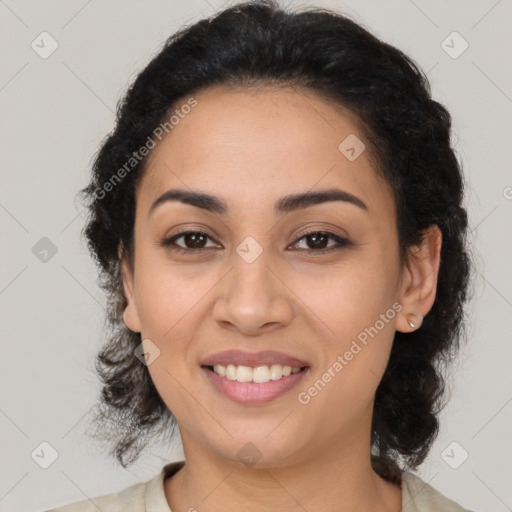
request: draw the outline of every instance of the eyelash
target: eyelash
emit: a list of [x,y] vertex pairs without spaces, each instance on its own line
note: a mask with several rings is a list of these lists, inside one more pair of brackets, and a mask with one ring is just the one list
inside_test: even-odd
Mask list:
[[[327,231],[311,231],[304,233],[292,244],[295,245],[303,239],[309,236],[316,234],[324,235],[338,243],[338,245],[327,249],[318,250],[312,249],[303,249],[300,251],[304,251],[310,254],[320,255],[330,253],[341,248],[353,245],[348,239]],[[163,247],[176,252],[184,254],[185,253],[189,254],[192,252],[203,252],[209,248],[190,249],[177,246],[171,247],[174,241],[188,234],[197,234],[205,236],[210,239],[209,235],[201,231],[184,231],[171,237],[163,239],[157,243]]]

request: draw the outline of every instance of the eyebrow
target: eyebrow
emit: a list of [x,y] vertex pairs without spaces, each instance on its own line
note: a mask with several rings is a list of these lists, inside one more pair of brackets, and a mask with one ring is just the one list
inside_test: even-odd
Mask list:
[[[340,201],[354,205],[368,212],[366,204],[358,197],[346,191],[336,188],[331,188],[320,191],[291,194],[283,197],[276,201],[274,208],[275,215],[284,214],[309,207],[327,202]],[[226,215],[229,210],[227,203],[222,199],[204,192],[183,190],[184,189],[170,189],[165,192],[154,201],[149,210],[148,216],[159,206],[167,202],[174,201],[178,201],[214,213],[222,215]]]

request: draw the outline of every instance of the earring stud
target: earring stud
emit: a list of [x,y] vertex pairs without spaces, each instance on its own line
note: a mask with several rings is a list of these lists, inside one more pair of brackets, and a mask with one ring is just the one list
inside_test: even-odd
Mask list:
[[417,317],[418,317],[418,323],[413,322],[413,321],[408,318],[407,321],[408,325],[413,329],[415,329],[421,327],[423,319],[420,315],[410,314],[410,316]]

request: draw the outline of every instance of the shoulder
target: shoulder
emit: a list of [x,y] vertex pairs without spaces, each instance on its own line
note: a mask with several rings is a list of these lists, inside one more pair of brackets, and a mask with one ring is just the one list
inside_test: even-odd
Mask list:
[[48,512],[98,512],[99,509],[103,512],[145,512],[145,504],[144,500],[146,487],[147,483],[137,483],[117,493],[112,493],[84,500],[73,503],[47,511]]
[[404,471],[402,474],[402,512],[471,512],[445,496],[425,482],[418,476],[410,472]]
[[145,482],[137,483],[119,492],[103,495],[89,499],[83,500],[46,511],[47,512],[145,512],[147,510],[157,510],[165,512],[171,512],[166,500],[163,483],[165,478],[172,476],[184,466],[185,461],[177,461],[166,465],[161,469],[160,473],[150,480]]

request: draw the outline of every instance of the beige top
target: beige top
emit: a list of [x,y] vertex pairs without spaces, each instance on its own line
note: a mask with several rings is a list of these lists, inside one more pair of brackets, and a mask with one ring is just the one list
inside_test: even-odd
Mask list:
[[[118,493],[109,494],[77,502],[61,507],[53,509],[46,512],[97,512],[101,509],[101,512],[172,512],[167,502],[164,491],[164,480],[171,476],[184,466],[184,460],[165,465],[157,476],[145,483],[138,483],[126,488]],[[409,472],[402,472],[402,512],[472,512],[463,508],[434,489],[417,476]]]

